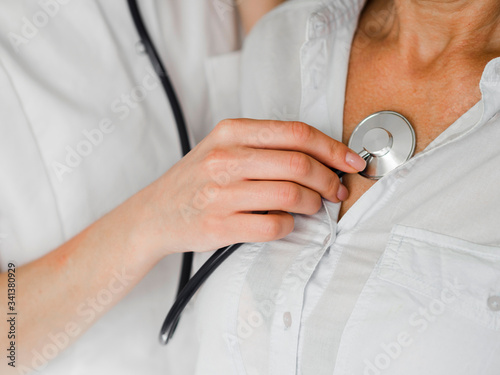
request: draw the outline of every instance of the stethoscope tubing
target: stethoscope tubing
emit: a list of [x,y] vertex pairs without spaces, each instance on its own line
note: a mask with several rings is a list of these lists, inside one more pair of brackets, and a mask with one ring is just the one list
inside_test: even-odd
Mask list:
[[239,243],[219,249],[204,263],[178,295],[174,303],[168,313],[161,328],[159,338],[161,344],[165,345],[172,338],[183,310],[200,287],[215,270],[235,251],[243,244]]
[[[220,248],[215,251],[213,255],[208,259],[192,277],[190,277],[192,268],[193,252],[184,253],[183,257],[180,280],[176,299],[169,311],[161,327],[159,338],[161,344],[165,345],[172,338],[182,313],[184,309],[197,291],[212,273],[235,251],[243,244],[239,243]],[[191,149],[187,128],[182,109],[165,67],[161,60],[157,51],[148,33],[143,20],[136,0],[127,0],[133,20],[142,42],[153,67],[161,82],[171,106],[177,127],[178,131],[183,155],[185,156]],[[359,153],[366,161],[372,156],[368,153],[364,151]],[[343,177],[346,173],[335,169],[331,169],[337,174],[339,178]]]
[[[136,0],[127,0],[130,12],[136,28],[151,63],[163,87],[169,101],[176,124],[180,141],[181,148],[183,156],[187,155],[191,149],[186,123],[181,106],[168,74],[166,69],[162,61],[148,32],[144,22],[138,5]],[[188,252],[183,254],[180,278],[177,295],[179,294],[189,281],[192,269],[193,257],[193,252]]]
[[[159,338],[161,344],[166,345],[173,336],[182,312],[194,295],[211,274],[236,250],[244,243],[240,243],[224,247],[219,249],[210,257],[187,283],[183,289],[179,293],[174,303],[168,313],[161,328]],[[340,178],[345,175],[345,172],[334,169],[332,169]],[[363,158],[368,158],[370,154],[364,153]]]

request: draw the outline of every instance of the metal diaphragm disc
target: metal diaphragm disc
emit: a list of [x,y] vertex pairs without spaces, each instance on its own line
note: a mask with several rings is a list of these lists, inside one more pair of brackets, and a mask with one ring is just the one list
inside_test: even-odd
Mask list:
[[410,159],[414,152],[416,144],[415,132],[407,119],[399,113],[391,111],[382,111],[373,114],[364,119],[355,129],[351,136],[348,144],[351,149],[359,153],[370,154],[367,160],[367,166],[365,170],[359,173],[364,177],[378,180]]

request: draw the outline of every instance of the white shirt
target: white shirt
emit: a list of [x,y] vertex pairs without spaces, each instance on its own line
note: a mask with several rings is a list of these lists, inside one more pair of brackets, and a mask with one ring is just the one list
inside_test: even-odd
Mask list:
[[[115,0],[2,0],[0,5],[0,267],[3,272],[11,260],[19,267],[53,250],[164,173],[181,157],[178,134],[169,104],[145,54],[141,53],[138,36],[125,1]],[[157,1],[139,1],[147,27],[159,50],[181,102],[193,142],[197,142],[211,130],[219,117],[216,109],[224,107],[224,92],[208,83],[226,78],[228,71],[217,56],[238,49],[238,33],[234,7],[203,0]],[[46,366],[53,352],[41,353],[33,366],[42,369],[41,373],[53,375],[168,373],[177,361],[168,362],[157,338],[165,314],[172,302],[178,281],[180,257],[173,256],[164,260],[125,298],[99,321],[73,345],[63,352]],[[75,306],[75,315],[92,316],[92,308]]]
[[[295,215],[295,231],[280,241],[244,245],[210,277],[184,314],[168,350],[174,352],[192,335],[190,363],[175,374],[282,374],[387,375],[498,374],[500,370],[500,159],[498,148],[500,136],[500,58],[488,63],[481,80],[482,100],[447,129],[423,151],[373,185],[338,222],[339,205],[325,201],[322,210],[313,216]],[[309,123],[337,140],[342,136],[344,96],[350,47],[363,1],[291,1],[276,9],[261,20],[245,41],[242,57],[240,90],[243,117],[296,119]]]

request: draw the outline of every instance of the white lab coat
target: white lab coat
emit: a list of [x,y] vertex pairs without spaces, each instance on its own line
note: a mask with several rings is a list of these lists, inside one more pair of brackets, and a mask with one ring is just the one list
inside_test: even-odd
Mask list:
[[[168,170],[181,156],[177,132],[167,99],[141,47],[125,1],[55,0],[4,0],[0,4],[0,265],[2,272],[12,260],[18,267],[50,252]],[[213,127],[218,119],[230,115],[232,96],[226,104],[224,92],[209,86],[209,82],[232,77],[218,73],[224,61],[215,56],[228,53],[238,48],[239,39],[234,7],[225,1],[188,0],[168,1],[145,0],[140,3],[147,26],[167,67],[183,108],[193,143],[202,139]],[[162,262],[124,299],[72,346],[46,365],[47,355],[42,355],[35,365],[41,365],[42,373],[51,375],[169,373],[169,365],[157,340],[158,330],[173,298],[178,279],[179,257],[172,256]]]

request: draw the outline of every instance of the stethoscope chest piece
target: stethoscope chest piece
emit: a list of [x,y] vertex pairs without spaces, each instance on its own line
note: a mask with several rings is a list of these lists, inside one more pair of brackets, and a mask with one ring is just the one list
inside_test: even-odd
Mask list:
[[392,111],[380,111],[369,116],[365,119],[356,127],[351,136],[348,144],[351,149],[357,152],[367,160],[367,168],[359,174],[367,178],[378,180],[411,158],[415,150],[416,140],[414,131],[408,120],[400,114]]

